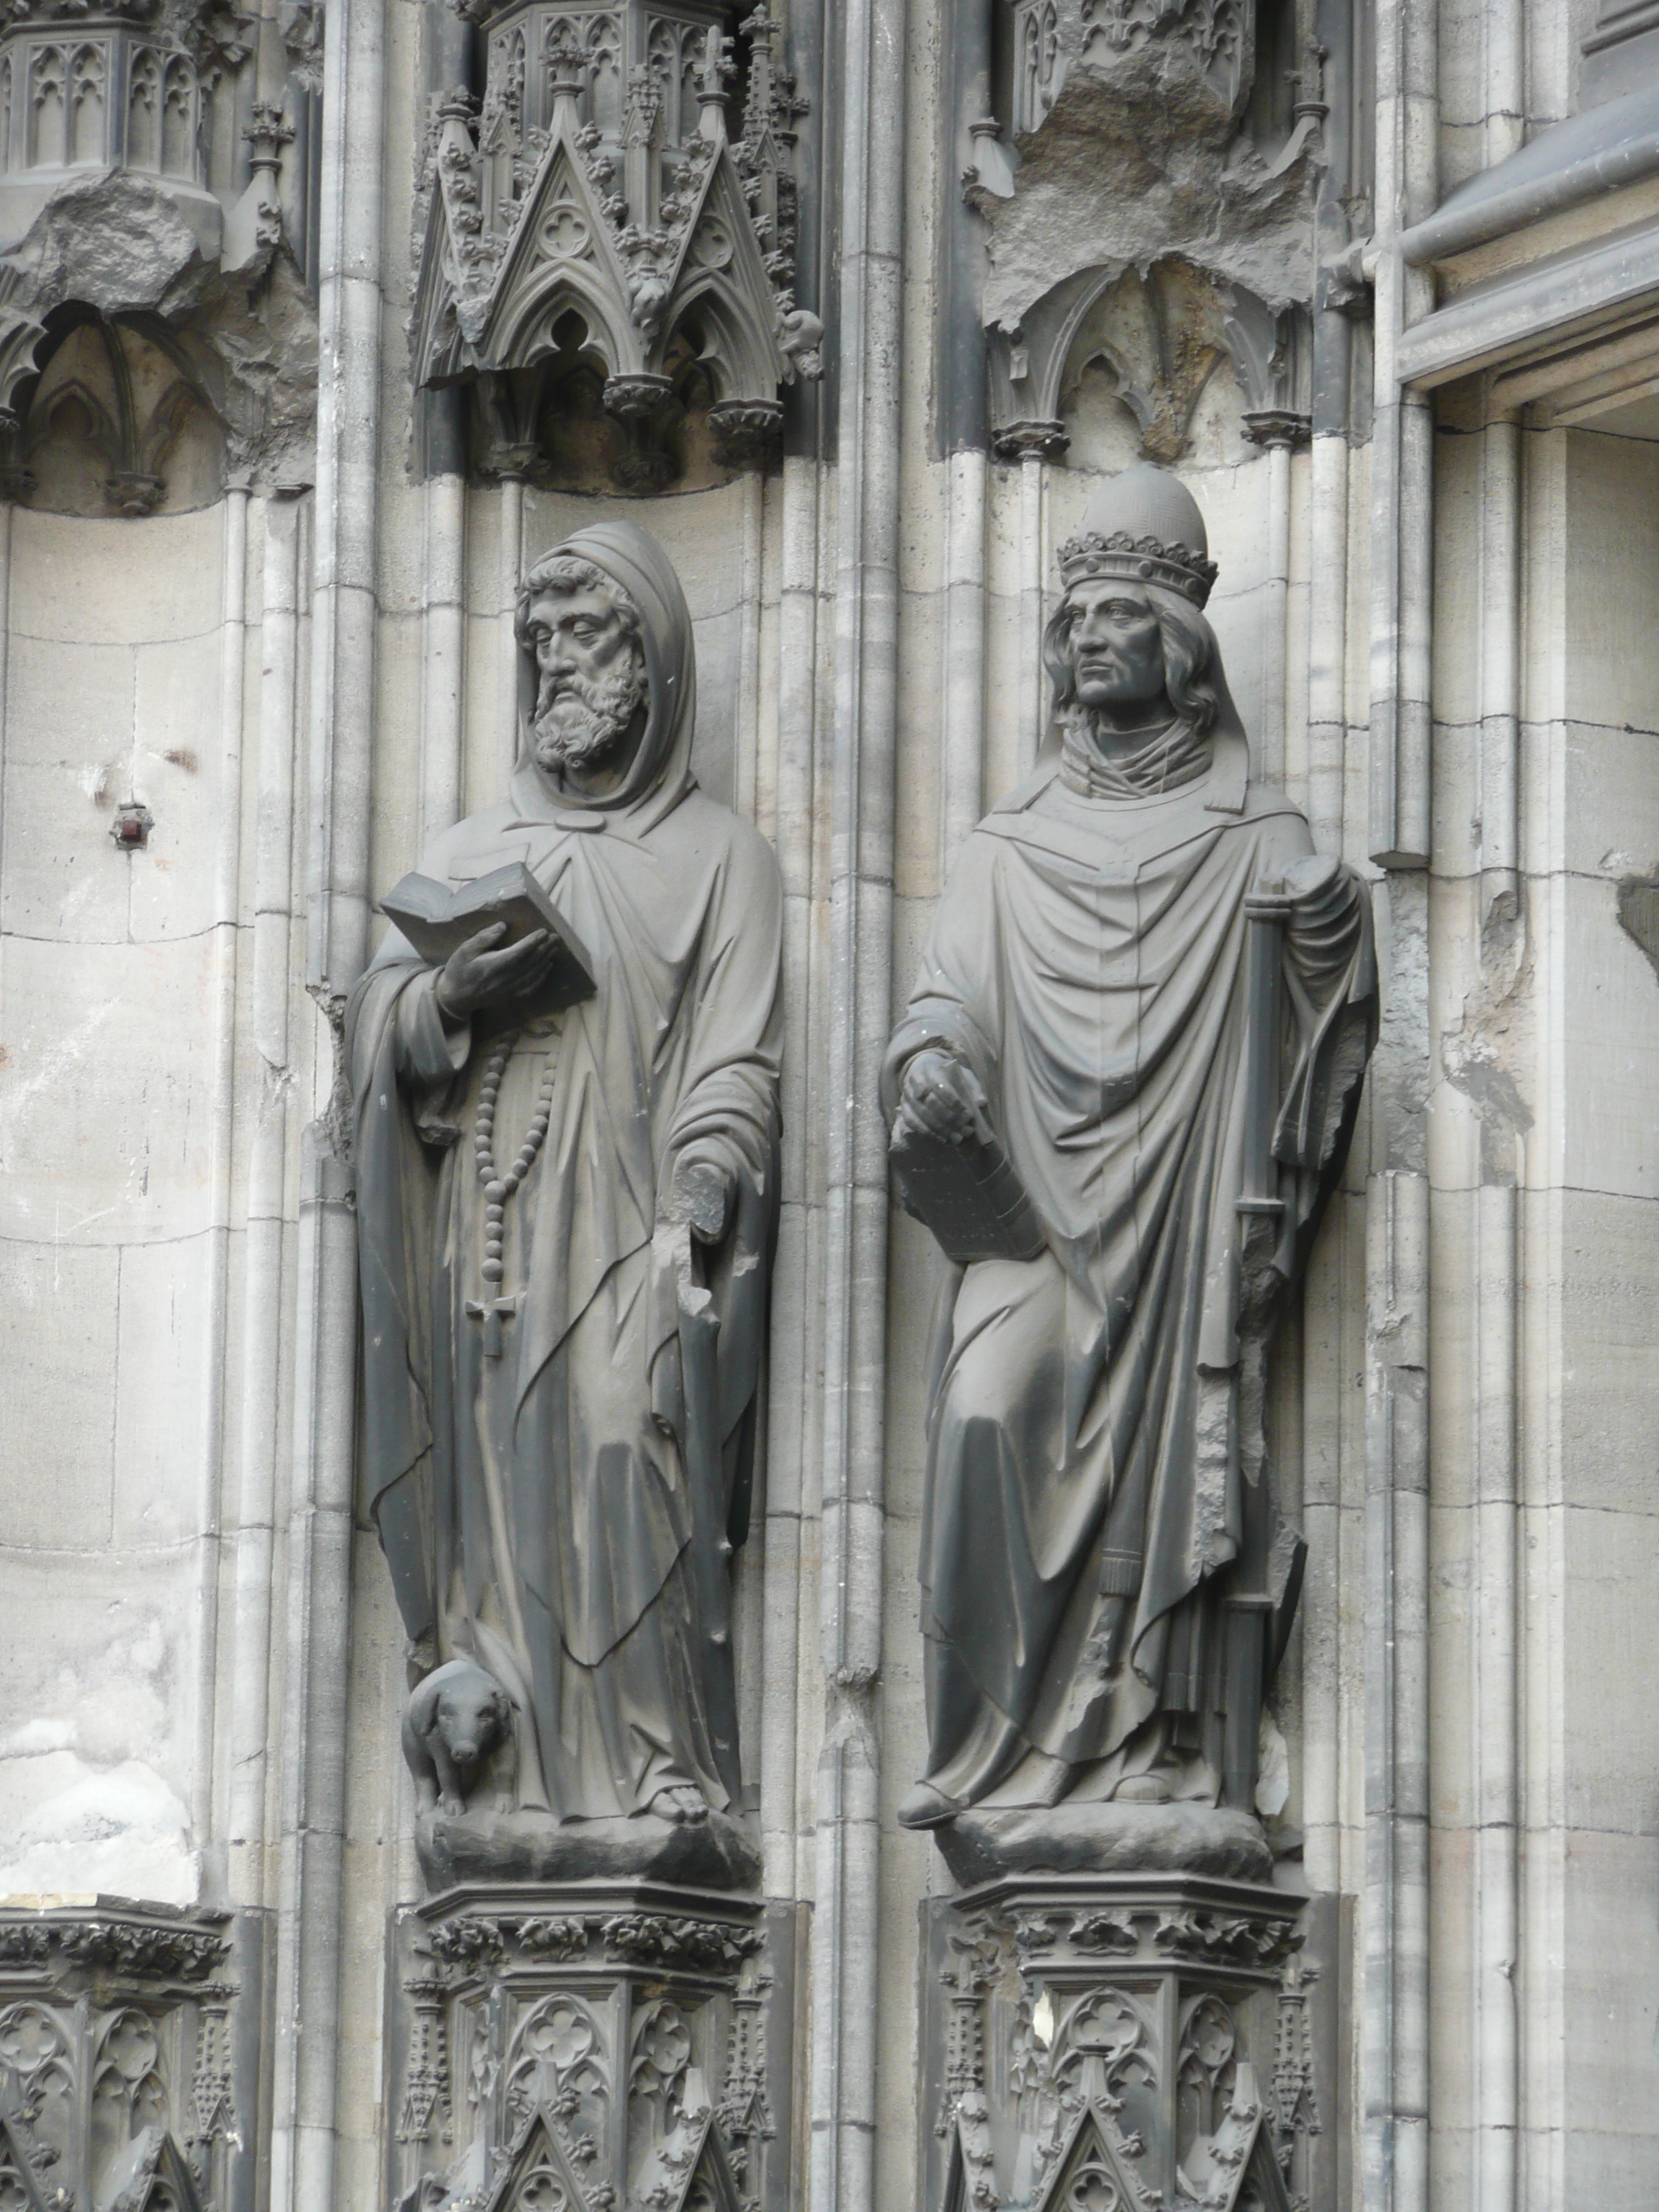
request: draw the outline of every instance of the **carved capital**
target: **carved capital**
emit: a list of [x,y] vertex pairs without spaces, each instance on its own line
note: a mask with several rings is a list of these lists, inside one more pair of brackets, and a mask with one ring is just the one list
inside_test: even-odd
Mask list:
[[768,465],[775,458],[781,434],[783,413],[781,404],[775,401],[721,403],[710,410],[709,425],[714,434],[716,456],[724,465],[736,468]]
[[993,434],[993,448],[999,458],[1009,460],[1038,459],[1057,461],[1063,458],[1070,444],[1069,434],[1059,420],[1018,420],[999,428]]

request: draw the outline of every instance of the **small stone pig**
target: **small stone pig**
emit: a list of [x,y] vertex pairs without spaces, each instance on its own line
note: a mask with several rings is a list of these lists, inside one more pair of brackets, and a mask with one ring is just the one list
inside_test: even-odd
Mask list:
[[[437,1668],[417,1685],[410,1696],[401,1734],[404,1757],[415,1779],[420,1811],[438,1808],[448,1814],[460,1814],[482,1770],[501,1743],[512,1741],[513,1717],[510,1701],[496,1680],[471,1660],[456,1659]],[[503,1808],[511,1805],[510,1791],[498,1792]]]

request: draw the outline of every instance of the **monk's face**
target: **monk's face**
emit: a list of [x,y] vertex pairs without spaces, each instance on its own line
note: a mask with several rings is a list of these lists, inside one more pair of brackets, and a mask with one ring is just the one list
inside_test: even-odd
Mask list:
[[603,590],[580,588],[544,592],[530,602],[523,630],[538,664],[539,682],[532,742],[538,766],[563,779],[617,771],[622,764],[617,758],[646,692],[643,653],[634,626]]
[[1093,579],[1074,586],[1069,595],[1073,617],[1069,640],[1077,699],[1102,722],[1127,728],[1145,726],[1164,705],[1165,675],[1162,637],[1155,609],[1146,590],[1117,579]]

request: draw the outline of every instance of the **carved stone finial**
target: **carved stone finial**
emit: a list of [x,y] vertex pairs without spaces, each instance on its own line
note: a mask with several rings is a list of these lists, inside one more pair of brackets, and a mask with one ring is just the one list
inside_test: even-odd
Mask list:
[[579,100],[587,83],[592,67],[572,23],[567,19],[556,22],[550,34],[547,49],[550,89],[556,102],[562,99]]
[[717,140],[726,137],[726,102],[727,88],[737,67],[732,57],[732,40],[716,27],[710,27],[705,36],[702,60],[696,70],[696,95],[699,109],[699,130],[704,139]]
[[295,138],[295,127],[287,120],[281,104],[256,101],[252,108],[252,121],[241,135],[248,146],[250,167],[256,172],[267,172],[274,179],[280,167],[282,149]]

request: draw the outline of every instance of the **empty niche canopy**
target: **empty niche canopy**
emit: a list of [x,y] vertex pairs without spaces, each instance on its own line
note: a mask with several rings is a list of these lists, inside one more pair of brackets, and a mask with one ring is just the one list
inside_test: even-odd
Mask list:
[[[488,70],[482,103],[459,90],[438,100],[429,139],[424,237],[416,276],[411,340],[418,387],[470,386],[478,456],[486,472],[570,481],[597,465],[623,489],[656,490],[694,461],[687,417],[696,413],[714,466],[763,465],[774,449],[782,419],[781,386],[819,376],[822,325],[794,301],[796,192],[790,162],[800,102],[777,64],[778,28],[763,6],[741,25],[739,58],[722,9],[694,0],[671,9],[635,0],[602,12],[553,0],[476,0],[469,13],[485,32]],[[742,89],[741,136],[730,137],[728,107]]]

